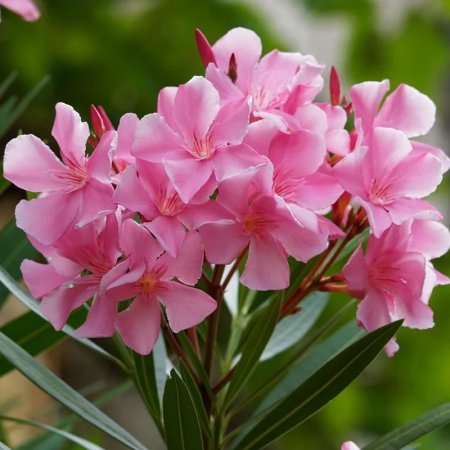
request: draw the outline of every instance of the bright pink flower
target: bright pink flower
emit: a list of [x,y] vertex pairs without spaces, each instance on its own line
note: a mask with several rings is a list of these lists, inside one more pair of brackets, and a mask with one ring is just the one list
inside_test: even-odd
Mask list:
[[247,129],[249,110],[248,104],[243,100],[221,107],[218,93],[209,81],[201,77],[195,77],[177,89],[167,88],[161,91],[158,102],[158,113],[145,116],[138,125],[132,153],[137,158],[154,163],[162,163],[168,176],[183,202],[188,203],[194,196],[210,179],[221,181],[263,163],[261,157],[252,149],[241,142]]
[[345,190],[354,196],[354,203],[363,206],[366,211],[372,231],[378,237],[393,224],[400,224],[410,218],[439,219],[440,215],[433,206],[421,199],[434,191],[442,179],[442,162],[430,152],[414,152],[410,143],[403,132],[388,128],[375,128],[372,133],[366,146],[361,146],[348,155],[333,168],[334,174]]
[[347,441],[343,443],[341,447],[341,450],[361,450],[359,446],[358,446],[352,441]]
[[131,152],[132,146],[134,141],[137,125],[139,120],[136,114],[132,113],[128,113],[121,117],[117,131],[117,147],[113,159],[114,168],[120,172],[130,165],[135,163],[135,159]]
[[40,16],[40,12],[36,5],[35,5],[33,1],[29,0],[0,0],[0,6],[2,6],[9,9],[15,13],[19,15],[26,21],[34,21],[38,20]]
[[37,298],[42,298],[41,309],[43,313],[56,329],[61,329],[66,322],[71,312],[94,296],[94,300],[90,310],[87,321],[79,330],[81,334],[92,337],[111,336],[114,331],[114,322],[117,305],[105,298],[101,288],[102,279],[115,265],[121,253],[118,247],[118,223],[115,215],[111,214],[106,218],[101,219],[97,222],[92,222],[83,227],[68,231],[53,250],[49,264],[43,264],[28,260],[22,263],[21,268],[24,280],[32,295]]
[[215,221],[229,217],[227,211],[216,202],[209,199],[210,186],[206,185],[198,191],[188,204],[184,203],[174,188],[162,165],[149,163],[138,159],[137,164],[138,172],[134,166],[127,167],[113,196],[114,201],[132,211],[140,213],[147,229],[151,231],[163,248],[172,256],[177,256],[186,234],[186,229],[195,229],[208,222]]
[[[315,225],[317,230],[317,218],[312,211],[301,211],[300,217],[305,220],[305,224],[299,222],[292,212],[273,195],[271,185],[262,181],[258,174],[247,173],[221,183],[216,201],[226,208],[234,215],[234,220],[224,220],[202,226],[199,230],[202,236],[208,261],[215,264],[229,264],[248,247],[249,251],[246,266],[241,278],[241,283],[252,289],[259,290],[284,289],[289,285],[289,269],[286,255],[290,255],[304,262],[326,248],[326,238],[311,228]],[[313,220],[313,226],[304,219]]]
[[[216,309],[216,302],[208,295],[202,291],[189,286],[195,284],[201,275],[203,256],[203,250],[200,236],[195,232],[189,233],[183,242],[179,257],[175,259],[166,254],[160,256],[163,250],[146,228],[129,219],[122,226],[120,238],[121,247],[127,258],[109,274],[113,280],[106,288],[107,296],[115,301],[125,301],[131,299],[131,304],[117,315],[115,326],[127,346],[142,354],[148,354],[153,347],[160,333],[160,303],[164,306],[170,328],[176,332],[195,326]],[[119,272],[118,276],[112,272]]]
[[[450,244],[450,237],[447,229],[436,222],[420,221],[409,221],[399,226],[393,225],[378,238],[370,235],[365,254],[360,245],[343,269],[350,294],[362,300],[358,306],[357,318],[366,329],[371,331],[395,320],[404,319],[404,326],[411,328],[425,329],[433,326],[433,313],[427,303],[432,289],[436,283],[436,277],[426,282],[431,273],[432,267],[429,262],[429,258],[440,255],[448,249]],[[385,348],[390,357],[399,347],[393,339]]]
[[47,145],[34,135],[21,135],[8,143],[5,150],[4,165],[4,177],[20,187],[31,192],[43,192],[39,198],[29,201],[22,200],[16,207],[16,218],[18,226],[35,239],[45,245],[54,244],[72,226],[81,226],[116,209],[112,201],[113,189],[110,182],[111,160],[117,134],[113,131],[105,132],[91,156],[85,156],[85,147],[89,134],[89,127],[70,106],[59,102],[56,106],[56,115],[52,133],[59,145],[62,158],[61,162]]

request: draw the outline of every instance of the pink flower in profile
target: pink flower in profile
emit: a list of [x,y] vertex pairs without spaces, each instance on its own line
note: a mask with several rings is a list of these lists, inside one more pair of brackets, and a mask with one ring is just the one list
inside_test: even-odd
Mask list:
[[38,20],[40,16],[40,12],[36,5],[35,5],[33,1],[29,0],[0,0],[0,6],[2,6],[21,16],[25,21],[34,21]]
[[117,259],[122,255],[118,245],[118,222],[114,213],[104,218],[90,223],[81,228],[72,229],[65,234],[56,247],[52,247],[48,265],[28,260],[23,261],[21,268],[25,283],[34,297],[42,299],[40,307],[44,315],[57,330],[61,329],[67,321],[71,312],[90,299],[94,298],[87,320],[77,332],[90,337],[111,336],[114,331],[114,321],[116,313],[117,305],[105,298],[101,288],[103,277],[116,266]]
[[176,332],[195,326],[216,309],[216,302],[204,292],[191,286],[200,278],[203,259],[203,250],[198,232],[190,232],[185,239],[178,258],[173,258],[166,254],[161,255],[163,250],[147,229],[129,218],[123,223],[120,238],[121,247],[127,257],[109,275],[113,281],[106,288],[106,296],[117,302],[131,300],[131,304],[117,315],[115,326],[126,345],[141,354],[149,354],[159,336],[161,319],[160,304],[164,306],[170,328]]
[[[433,327],[433,312],[427,303],[430,291],[425,282],[428,262],[426,257],[436,254],[436,248],[447,249],[449,244],[448,231],[441,234],[438,242],[433,242],[428,230],[427,222],[419,221],[419,225],[415,227],[409,221],[399,226],[394,225],[384,232],[380,238],[370,235],[365,253],[360,245],[343,269],[343,273],[346,278],[349,292],[356,297],[362,299],[358,307],[357,317],[366,330],[371,331],[386,324],[400,319],[404,319],[404,326],[411,328],[424,329]],[[393,339],[386,347],[387,355],[392,356],[399,347]],[[422,254],[420,250],[429,248],[428,253]]]
[[300,105],[310,103],[323,88],[323,80],[321,76],[323,66],[318,64],[314,56],[297,53],[281,52],[277,50],[272,51],[261,58],[262,49],[261,40],[253,31],[243,28],[234,28],[227,33],[211,47],[203,36],[198,33],[199,50],[207,67],[206,76],[214,85],[219,92],[222,102],[234,101],[244,98],[250,99],[253,115],[258,116],[279,110],[291,113]]
[[414,152],[409,141],[403,132],[389,128],[375,128],[371,134],[367,145],[359,147],[347,156],[333,168],[334,175],[344,188],[348,192],[354,196],[353,203],[363,206],[366,211],[372,231],[376,237],[380,237],[383,232],[393,224],[400,224],[411,218],[439,219],[440,215],[432,205],[421,199],[434,191],[443,178],[442,162],[430,152]]
[[[221,181],[263,163],[262,159],[253,149],[242,143],[248,124],[249,106],[244,100],[221,107],[219,95],[210,82],[202,77],[195,77],[177,89],[167,88],[161,91],[158,101],[158,113],[145,116],[138,125],[132,153],[137,158],[154,163],[162,163],[174,187],[183,202],[188,203],[201,188],[211,179]],[[212,191],[216,185],[212,185]]]
[[347,441],[343,443],[341,447],[341,450],[361,450],[359,446],[358,446],[352,441]]
[[62,161],[58,159],[49,147],[38,138],[32,135],[21,135],[8,143],[5,150],[4,165],[4,177],[19,187],[32,192],[42,192],[41,196],[30,201],[23,200],[17,205],[16,212],[17,225],[33,238],[45,245],[54,244],[72,226],[81,226],[105,214],[115,210],[115,206],[112,201],[113,188],[110,179],[112,151],[115,145],[116,131],[105,132],[91,156],[86,156],[85,148],[89,135],[89,127],[71,107],[59,102],[56,106],[56,115],[52,133],[59,145]]

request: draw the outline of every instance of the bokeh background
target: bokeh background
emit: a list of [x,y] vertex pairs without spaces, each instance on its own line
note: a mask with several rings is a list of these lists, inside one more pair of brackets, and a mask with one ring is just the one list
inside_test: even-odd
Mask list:
[[[212,43],[234,26],[250,27],[262,37],[265,52],[275,48],[310,53],[327,66],[326,78],[332,63],[338,68],[345,87],[366,80],[390,79],[393,88],[401,82],[409,83],[432,97],[438,107],[438,123],[426,141],[450,151],[450,0],[444,0],[49,0],[37,0],[42,12],[42,19],[34,24],[26,23],[7,11],[3,11],[0,29],[0,80],[16,71],[18,75],[10,91],[22,97],[48,74],[50,80],[1,142],[0,149],[20,130],[36,134],[49,141],[55,102],[62,101],[71,104],[87,119],[90,104],[102,104],[116,125],[121,114],[132,111],[141,116],[154,111],[158,90],[165,86],[183,83],[204,71],[195,48],[194,27],[200,27]],[[309,421],[271,446],[273,450],[330,450],[338,448],[340,442],[350,438],[363,443],[450,399],[450,287],[437,289],[431,302],[435,312],[435,329],[424,331],[403,330],[398,334],[401,350],[392,360],[381,355],[351,387]],[[107,367],[97,367],[94,360],[73,344],[66,344],[51,356],[55,368],[71,383],[88,393],[109,390],[121,382],[119,375]],[[128,392],[108,406],[108,410],[146,442],[152,450],[160,450],[161,444],[152,433],[148,418],[132,393]],[[10,388],[16,403],[36,404],[30,414],[37,419],[55,409],[53,405],[38,406],[34,394],[21,399],[23,381],[14,377]],[[423,450],[450,450],[450,428],[446,427],[419,441]],[[433,199],[450,220],[448,179]],[[6,222],[19,193],[11,187],[3,198],[2,223]],[[94,430],[85,427],[83,434],[113,450],[121,447],[106,441]],[[36,442],[32,449],[77,449],[72,445],[57,443],[39,448]],[[443,272],[450,273],[450,257],[443,257],[437,265]],[[8,412],[14,402],[0,397],[0,412]]]

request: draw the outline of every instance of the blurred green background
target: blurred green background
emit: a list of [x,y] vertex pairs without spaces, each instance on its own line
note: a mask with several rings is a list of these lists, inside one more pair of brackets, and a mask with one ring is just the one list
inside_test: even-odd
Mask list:
[[[26,23],[7,11],[3,11],[0,29],[0,47],[1,53],[0,80],[15,70],[19,75],[11,90],[22,97],[47,74],[51,80],[5,137],[0,148],[20,130],[49,139],[55,103],[61,101],[72,104],[86,119],[90,103],[103,105],[116,125],[121,114],[132,111],[141,116],[154,111],[157,92],[164,86],[180,84],[203,71],[196,49],[193,32],[195,27],[201,28],[212,43],[234,25],[249,27],[261,35],[266,52],[275,47],[314,54],[319,61],[336,62],[345,86],[366,80],[390,79],[393,87],[402,82],[409,83],[432,97],[438,106],[439,125],[427,142],[446,148],[450,132],[450,0],[279,0],[237,2],[200,0],[39,0],[43,18],[34,24]],[[381,355],[353,385],[311,420],[272,445],[272,449],[336,450],[342,440],[351,439],[362,443],[401,424],[450,399],[450,287],[436,289],[431,302],[435,312],[436,328],[426,331],[402,330],[399,335],[400,351],[393,359]],[[445,450],[450,448],[450,431],[447,427],[422,440],[420,448],[424,450]],[[435,199],[448,218],[448,182],[442,186]],[[450,273],[450,257],[445,257],[437,264],[446,274]]]

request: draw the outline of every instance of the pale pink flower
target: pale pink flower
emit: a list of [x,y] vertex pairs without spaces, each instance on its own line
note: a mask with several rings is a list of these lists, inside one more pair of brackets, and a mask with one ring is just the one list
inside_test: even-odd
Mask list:
[[[362,299],[358,307],[357,317],[366,330],[371,331],[395,320],[403,319],[405,327],[421,329],[433,327],[433,314],[428,302],[432,289],[437,283],[438,276],[432,267],[429,259],[443,254],[450,247],[450,236],[448,231],[441,223],[421,221],[408,221],[400,226],[393,225],[378,238],[370,235],[365,253],[360,245],[343,269],[349,292],[356,297]],[[391,356],[399,347],[393,339],[386,347],[386,352]],[[442,284],[449,281],[441,279]]]
[[[249,105],[243,100],[221,107],[218,93],[209,81],[201,77],[194,77],[187,83],[177,88],[167,88],[161,91],[158,101],[158,113],[145,116],[138,125],[132,153],[137,158],[154,163],[162,163],[168,176],[183,202],[188,203],[194,196],[211,178],[218,182],[261,164],[263,159],[252,149],[241,142],[248,127]],[[212,185],[211,193],[216,185]]]
[[333,168],[334,175],[344,188],[348,192],[354,196],[353,203],[363,206],[366,211],[372,231],[378,237],[393,224],[400,224],[408,219],[413,218],[440,219],[440,215],[432,205],[421,199],[434,191],[442,179],[442,162],[430,152],[419,152],[413,151],[411,144],[403,132],[389,128],[375,128],[371,134],[367,144],[356,149],[346,157]]
[[56,106],[56,115],[52,133],[59,145],[62,161],[58,159],[49,147],[38,138],[32,135],[21,135],[8,143],[5,150],[4,165],[4,177],[25,190],[36,192],[43,192],[41,196],[30,201],[22,200],[16,207],[16,218],[18,226],[35,239],[45,245],[54,244],[72,226],[81,226],[116,209],[112,201],[113,188],[110,179],[112,151],[115,145],[116,131],[106,131],[90,157],[85,154],[85,148],[89,135],[89,127],[70,106],[59,102]]
[[161,256],[163,250],[147,229],[129,218],[123,223],[120,236],[120,243],[126,257],[109,275],[113,281],[106,288],[107,297],[117,302],[131,300],[131,304],[117,315],[115,326],[126,345],[141,354],[149,354],[159,336],[161,319],[160,304],[164,306],[170,328],[176,332],[195,326],[216,309],[216,302],[204,292],[188,285],[194,285],[201,275],[203,256],[203,250],[200,237],[197,232],[190,232],[184,240],[178,258],[172,258],[167,253]]
[[222,102],[234,101],[244,98],[251,100],[252,114],[259,116],[279,110],[293,113],[298,106],[310,103],[323,88],[323,80],[321,76],[323,66],[318,64],[314,56],[297,53],[281,52],[277,50],[272,51],[261,58],[262,47],[260,39],[253,31],[243,28],[237,28],[230,30],[210,48],[205,38],[198,41],[200,50],[202,55],[210,55],[202,58],[207,65],[206,76],[214,85],[219,92]]
[[38,20],[40,16],[40,12],[34,2],[30,0],[0,0],[0,5],[10,10],[19,15],[26,21],[34,21]]

